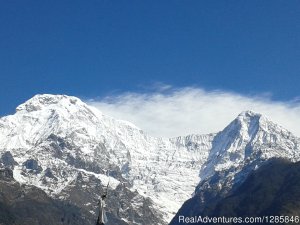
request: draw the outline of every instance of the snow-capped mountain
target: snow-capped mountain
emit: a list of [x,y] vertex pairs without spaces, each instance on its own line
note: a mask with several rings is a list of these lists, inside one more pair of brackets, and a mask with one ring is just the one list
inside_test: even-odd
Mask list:
[[[68,193],[64,192],[76,182],[80,173],[87,179],[92,176],[101,181],[103,187],[110,181],[109,188],[116,189],[124,184],[132,192],[137,192],[139,197],[133,200],[132,205],[141,205],[141,199],[149,198],[153,203],[154,210],[162,215],[164,223],[168,222],[174,215],[184,201],[190,197],[199,181],[199,169],[206,160],[214,135],[195,135],[171,139],[157,138],[151,137],[135,126],[128,122],[117,120],[103,114],[96,109],[87,105],[77,98],[60,95],[38,95],[16,108],[17,112],[13,115],[1,118],[0,123],[0,154],[10,154],[14,161],[14,177],[19,182],[34,185],[44,190],[53,197],[68,198]],[[93,205],[90,201],[82,204]]]
[[173,219],[171,223],[173,225],[178,224],[178,215],[188,214],[192,212],[192,215],[205,214],[221,199],[231,193],[242,184],[251,172],[261,167],[268,160],[274,158],[281,158],[293,162],[300,161],[300,139],[296,137],[290,132],[282,127],[274,123],[262,115],[249,111],[242,113],[223,130],[214,137],[208,158],[201,168],[200,173],[201,180],[196,189],[193,197],[186,202]]
[[271,158],[284,158],[289,159],[292,161],[300,161],[300,139],[296,137],[289,131],[267,119],[267,118],[260,114],[254,113],[250,111],[247,111],[242,113],[222,131],[217,134],[214,138],[208,159],[202,167],[200,173],[201,180],[203,181],[216,174],[226,171],[226,177],[237,180],[243,174],[236,175],[242,170],[245,172],[245,167],[251,165],[251,169],[257,168],[261,162]]
[[283,128],[273,123],[263,116],[249,111],[241,114],[228,126],[222,131],[216,134],[202,135],[192,135],[184,137],[170,138],[153,138],[134,125],[128,122],[115,119],[84,103],[79,98],[62,95],[46,95],[37,95],[18,107],[15,114],[0,119],[0,162],[6,166],[13,168],[14,177],[18,182],[36,186],[40,188],[54,198],[66,200],[82,208],[86,217],[96,218],[97,200],[109,181],[110,197],[107,201],[107,208],[110,224],[156,224],[167,224],[186,200],[190,198],[196,189],[195,196],[211,187],[224,192],[245,178],[250,171],[258,167],[266,160],[273,157],[281,157],[296,161],[300,160],[300,140]]

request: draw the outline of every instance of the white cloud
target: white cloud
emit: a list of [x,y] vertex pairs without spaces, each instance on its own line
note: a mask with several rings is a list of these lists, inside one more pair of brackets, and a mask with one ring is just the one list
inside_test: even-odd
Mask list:
[[300,135],[300,104],[296,102],[276,102],[271,100],[266,96],[244,96],[239,94],[222,91],[206,91],[202,89],[189,87],[180,89],[174,89],[167,87],[154,92],[145,94],[135,93],[125,93],[118,96],[109,97],[99,100],[89,100],[88,103],[98,108],[104,113],[119,119],[130,121],[150,134],[154,136],[171,137],[194,133],[201,134],[216,132],[220,131],[226,126],[242,111],[249,110],[263,114],[273,121],[288,129],[299,137]]

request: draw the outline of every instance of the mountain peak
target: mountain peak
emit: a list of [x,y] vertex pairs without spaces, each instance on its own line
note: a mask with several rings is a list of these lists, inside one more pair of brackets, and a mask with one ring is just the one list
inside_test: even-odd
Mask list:
[[260,121],[261,123],[261,119],[263,120],[267,120],[266,117],[259,113],[258,113],[248,110],[249,111],[244,111],[240,113],[234,121],[238,121],[238,122],[247,126],[249,126],[250,123],[254,123],[254,122],[259,125]]
[[[86,211],[95,210],[91,203],[101,187],[106,189],[110,175],[111,187],[110,192],[116,190],[116,194],[122,190],[122,200],[124,196],[126,210],[122,208],[123,214],[114,214],[116,218],[122,217],[129,221],[135,220],[123,215],[133,208],[138,215],[141,209],[137,207],[151,204],[141,202],[149,198],[159,216],[165,222],[144,223],[148,224],[166,224],[180,206],[192,193],[199,180],[199,169],[201,183],[223,187],[228,180],[228,187],[253,168],[264,160],[273,157],[277,157],[300,160],[299,145],[300,141],[288,132],[260,114],[249,111],[243,112],[222,131],[215,135],[193,135],[176,139],[156,138],[149,136],[129,123],[109,117],[75,97],[60,95],[43,94],[35,96],[17,108],[17,113],[0,119],[0,162],[6,162],[7,154],[13,163],[6,163],[13,167],[15,178],[20,182],[34,185],[43,189],[51,196],[69,200],[74,198],[68,193],[84,193],[78,200],[78,204],[83,204],[88,207]],[[119,212],[119,205],[109,202],[113,209]],[[132,207],[128,207],[128,201]]]
[[248,139],[249,137],[250,139],[254,136],[255,136],[258,131],[263,131],[269,133],[274,131],[275,130],[278,132],[282,131],[287,132],[288,132],[286,129],[275,123],[262,114],[251,111],[244,111],[239,114],[222,132],[225,133],[230,133],[230,136],[233,136],[233,134],[239,137]]
[[[289,131],[260,114],[250,111],[245,111],[238,115],[238,117],[231,122],[225,129],[217,134],[212,144],[212,148],[206,165],[203,166],[200,173],[201,178],[205,179],[211,176],[216,172],[225,171],[225,170],[238,171],[244,164],[257,160],[255,159],[263,160],[275,157],[279,157],[292,159],[296,157],[293,149],[297,148],[298,139]],[[258,148],[255,146],[261,146]]]
[[241,112],[238,116],[238,118],[259,118],[263,115],[262,114],[254,112],[250,110],[245,111]]
[[47,107],[51,105],[57,105],[67,107],[65,106],[78,105],[84,105],[84,104],[79,98],[71,96],[63,95],[42,94],[38,94],[33,97],[24,103],[18,106],[16,110],[17,112],[22,111],[29,112],[41,110],[42,108]]
[[[15,177],[21,182],[33,184],[44,189],[51,196],[64,198],[78,180],[84,180],[86,185],[82,185],[79,193],[94,193],[99,189],[94,182],[89,182],[92,177],[99,180],[97,185],[107,185],[110,176],[110,188],[126,189],[128,195],[132,196],[131,189],[139,197],[132,200],[133,207],[146,206],[139,202],[146,200],[154,204],[160,216],[166,222],[144,223],[142,224],[166,224],[178,209],[183,202],[193,192],[198,180],[199,168],[206,159],[213,136],[207,137],[191,138],[180,145],[166,138],[157,138],[149,136],[128,122],[117,120],[100,112],[76,98],[63,95],[53,95],[45,94],[35,96],[17,108],[17,113],[0,119],[0,158],[8,150],[16,163],[14,170]],[[84,195],[84,204],[92,208],[91,200]],[[181,174],[189,174],[188,178],[179,175]],[[94,191],[85,191],[89,188]]]
[[244,138],[249,137],[255,134],[260,127],[262,122],[263,123],[264,123],[269,120],[260,114],[252,111],[244,111],[237,116],[222,132],[223,134],[227,134],[229,138],[230,137],[235,137]]

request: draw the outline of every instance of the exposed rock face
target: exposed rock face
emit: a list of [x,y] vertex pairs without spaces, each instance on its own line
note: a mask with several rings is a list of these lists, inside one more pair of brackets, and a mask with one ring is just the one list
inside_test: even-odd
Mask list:
[[[240,184],[237,188],[231,189],[229,194],[225,197],[218,198],[213,201],[207,201],[202,205],[199,194],[187,201],[179,211],[177,215],[170,224],[174,225],[179,224],[189,224],[185,223],[179,222],[179,215],[192,216],[228,217],[260,217],[267,216],[289,216],[294,218],[299,215],[300,211],[300,162],[294,163],[287,160],[279,159],[271,159],[265,162],[264,162],[262,166],[249,174],[245,181]],[[282,224],[299,224],[299,221],[293,222],[279,223]],[[252,223],[255,224],[263,224],[261,223]]]
[[192,216],[199,215],[208,211],[215,207],[219,200],[225,198],[238,188],[245,180],[252,171],[259,168],[268,160],[272,158],[280,158],[295,162],[300,160],[299,139],[285,129],[273,123],[261,115],[250,112],[244,112],[221,132],[217,134],[212,143],[212,147],[207,160],[202,166],[200,173],[201,180],[196,189],[194,197],[186,201],[170,224],[177,224],[178,219],[178,215],[185,215]]
[[23,165],[26,169],[27,170],[33,173],[39,173],[43,170],[41,166],[38,164],[37,160],[33,159],[30,159],[26,160],[23,164]]
[[[9,151],[15,162],[13,167],[15,179],[21,183],[34,185],[44,190],[47,194],[55,199],[71,200],[73,204],[84,208],[84,212],[94,219],[97,215],[97,202],[101,193],[110,180],[109,193],[114,194],[122,198],[117,206],[115,197],[113,201],[108,198],[107,209],[111,221],[130,224],[167,224],[177,211],[183,202],[190,197],[199,181],[199,169],[207,157],[214,135],[194,135],[172,139],[151,137],[135,126],[127,122],[114,119],[87,105],[77,98],[60,95],[38,95],[18,107],[15,115],[0,118],[0,156]],[[74,190],[74,186],[80,179],[84,179],[83,183]],[[90,192],[89,197],[81,193]],[[74,196],[73,191],[77,196],[84,195],[80,198]],[[122,191],[127,194],[120,193]]]
[[8,168],[0,168],[0,179],[4,181],[9,181],[13,180],[13,174],[12,170],[11,170]]
[[45,224],[50,225],[82,225],[93,224],[88,219],[84,219],[79,212],[79,208],[74,206],[51,198],[43,191],[33,186],[21,185],[13,179],[13,171],[9,169],[0,169],[0,224],[7,225],[26,225],[30,224],[37,225],[41,225]]
[[13,169],[16,164],[17,166],[17,164],[12,155],[10,152],[11,151],[7,151],[3,153],[0,159],[0,164],[4,165],[3,166],[3,167],[8,168],[9,168]]
[[16,114],[0,118],[0,152],[2,165],[13,169],[15,179],[22,184],[37,186],[53,199],[68,202],[79,209],[78,213],[83,217],[95,221],[98,213],[97,204],[99,198],[109,182],[109,196],[107,200],[106,209],[110,224],[118,225],[123,224],[163,225],[168,224],[185,200],[189,199],[193,193],[201,201],[193,203],[201,207],[206,202],[225,196],[233,189],[239,186],[253,169],[258,168],[267,160],[274,157],[286,158],[296,162],[300,160],[299,139],[283,128],[273,123],[263,116],[249,111],[241,114],[231,124],[218,134],[198,135],[190,135],[185,137],[169,138],[153,138],[129,122],[117,120],[103,114],[96,109],[87,105],[77,98],[63,95],[37,95],[18,107]]
[[250,174],[244,182],[229,196],[218,203],[214,210],[210,212],[210,214],[219,215],[240,215],[244,216],[267,215],[283,215],[292,216],[299,215],[300,209],[300,162],[294,163],[280,159],[273,159],[268,161],[258,169]]

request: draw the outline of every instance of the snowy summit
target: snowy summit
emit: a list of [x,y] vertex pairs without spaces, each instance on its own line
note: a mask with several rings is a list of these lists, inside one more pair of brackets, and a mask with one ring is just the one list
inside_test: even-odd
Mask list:
[[[217,173],[223,173],[216,182],[221,187],[227,184],[232,185],[240,180],[253,169],[258,167],[266,160],[273,157],[279,157],[299,161],[300,157],[299,139],[282,127],[273,123],[262,115],[249,111],[242,113],[222,131],[216,134],[182,136],[175,138],[155,138],[148,135],[139,128],[128,122],[115,119],[86,104],[77,98],[64,95],[53,95],[45,94],[36,96],[17,107],[16,114],[0,118],[0,157],[2,154],[2,164],[13,168],[14,177],[18,182],[35,186],[42,189],[51,197],[70,201],[79,206],[84,206],[90,215],[95,215],[96,209],[95,200],[97,196],[75,197],[75,192],[80,196],[85,192],[98,194],[97,189],[105,187],[110,182],[109,188],[114,193],[127,201],[128,205],[107,206],[111,217],[122,221],[126,224],[146,224],[143,220],[147,219],[148,224],[167,224],[185,201],[207,181]],[[148,211],[142,211],[143,207],[147,207]],[[8,156],[13,160],[5,160]]]

